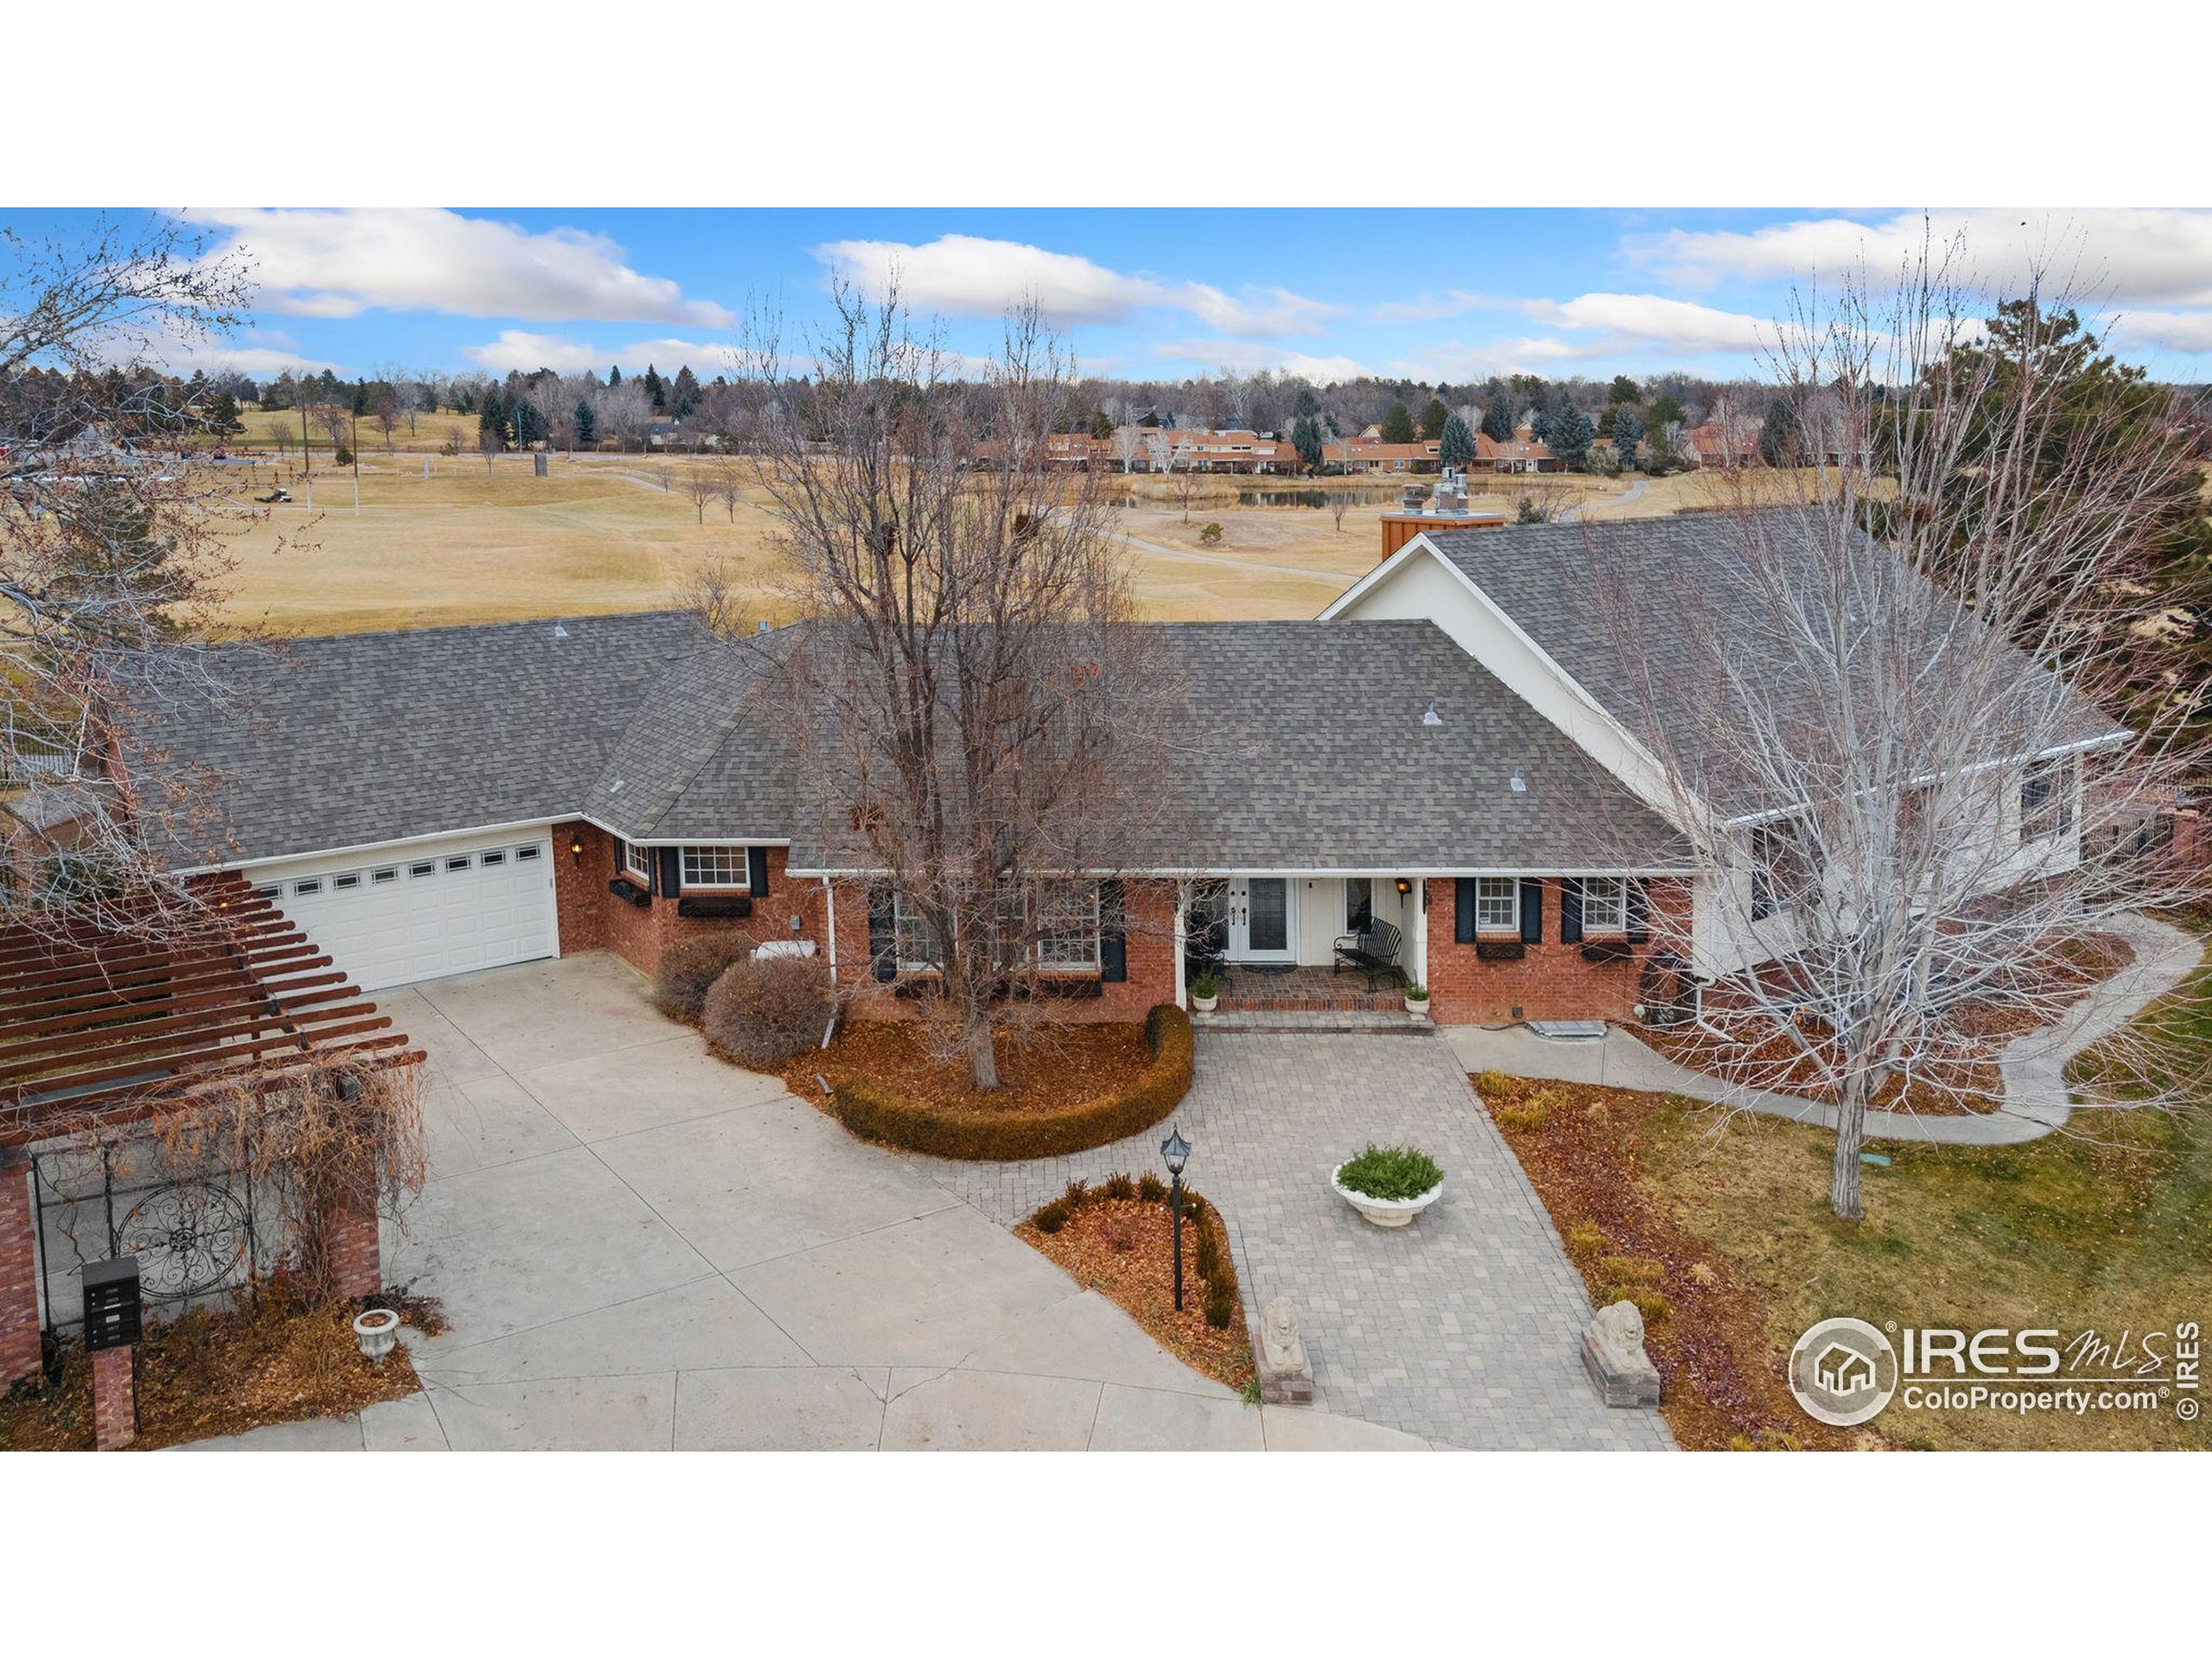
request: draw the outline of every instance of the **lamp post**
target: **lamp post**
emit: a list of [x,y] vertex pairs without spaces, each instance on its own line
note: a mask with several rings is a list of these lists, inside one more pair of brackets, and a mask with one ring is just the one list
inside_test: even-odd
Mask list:
[[1184,1311],[1181,1232],[1182,1229],[1182,1196],[1181,1178],[1192,1147],[1180,1135],[1179,1124],[1172,1128],[1170,1137],[1161,1144],[1160,1150],[1171,1176],[1171,1205],[1173,1221],[1173,1294],[1176,1312]]

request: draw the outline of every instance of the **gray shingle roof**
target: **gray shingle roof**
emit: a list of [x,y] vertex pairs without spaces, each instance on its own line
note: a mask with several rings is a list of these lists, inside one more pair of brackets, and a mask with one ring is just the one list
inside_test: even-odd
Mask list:
[[[1806,514],[1784,508],[1756,515],[1695,514],[1649,519],[1429,532],[1429,541],[1611,715],[1665,759],[1678,760],[1696,784],[1700,747],[1710,747],[1709,690],[1720,652],[1739,665],[1757,668],[1763,649],[1755,622],[1740,630],[1732,625],[1750,585],[1745,575],[1751,536],[1777,571],[1821,570]],[[2125,729],[2021,655],[2021,684],[2029,692],[2014,722],[2033,749],[2124,734]],[[1931,654],[1952,626],[1978,626],[1945,596],[1929,588],[1928,607],[1912,610],[1928,631]],[[1773,805],[1710,772],[1704,779],[1707,796],[1729,810],[1751,810]],[[1770,710],[1788,708],[1793,697],[1777,680],[1760,689]],[[1861,538],[1866,560],[1893,556],[1869,538]]]
[[150,721],[149,741],[176,762],[205,768],[221,780],[216,823],[168,850],[180,866],[293,855],[553,817],[575,810],[637,708],[645,684],[702,647],[702,634],[688,614],[669,612],[296,639],[272,656],[256,648],[230,655],[223,675],[232,692],[219,709],[187,696]]

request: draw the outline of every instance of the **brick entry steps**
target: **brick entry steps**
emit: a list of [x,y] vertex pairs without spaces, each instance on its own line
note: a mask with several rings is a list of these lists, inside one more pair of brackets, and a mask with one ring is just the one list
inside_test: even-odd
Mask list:
[[1352,1010],[1311,1010],[1294,1008],[1246,1008],[1230,1012],[1225,998],[1219,1010],[1211,1014],[1193,1014],[1194,1025],[1201,1030],[1252,1032],[1355,1032],[1371,1034],[1430,1034],[1436,1029],[1429,1021],[1413,1021],[1402,1007],[1392,1013]]
[[1389,985],[1367,991],[1365,976],[1355,973],[1333,974],[1326,968],[1300,967],[1287,972],[1265,973],[1231,968],[1223,976],[1217,1007],[1218,1014],[1358,1014],[1394,1015],[1401,1022],[1405,1020],[1402,988]]

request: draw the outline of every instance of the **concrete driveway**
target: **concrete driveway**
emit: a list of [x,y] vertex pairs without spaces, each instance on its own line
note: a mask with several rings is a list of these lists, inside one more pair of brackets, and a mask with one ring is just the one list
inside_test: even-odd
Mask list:
[[719,1064],[649,1007],[644,979],[611,956],[597,953],[430,983],[378,998],[432,1058],[424,1092],[432,1175],[423,1194],[385,1233],[386,1282],[442,1298],[454,1328],[442,1338],[410,1340],[427,1392],[342,1421],[285,1425],[204,1446],[282,1449],[1190,1449],[1419,1448],[1426,1440],[1339,1414],[1249,1407],[1159,1347],[1116,1306],[1077,1286],[945,1180],[959,1168],[865,1146],[772,1080]]

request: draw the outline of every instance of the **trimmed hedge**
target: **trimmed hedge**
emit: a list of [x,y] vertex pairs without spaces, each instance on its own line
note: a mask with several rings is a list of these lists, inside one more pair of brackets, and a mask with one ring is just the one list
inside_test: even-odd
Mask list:
[[848,1082],[833,1087],[830,1109],[848,1129],[864,1139],[948,1159],[1006,1161],[1066,1154],[1093,1148],[1148,1128],[1165,1118],[1184,1098],[1192,1077],[1193,1041],[1190,1019],[1181,1009],[1164,1003],[1149,1010],[1144,1026],[1153,1058],[1136,1082],[1126,1090],[1050,1113],[1019,1116],[939,1107],[913,1101],[864,1082]]
[[699,1024],[711,1052],[741,1065],[775,1070],[819,1042],[836,1007],[826,963],[818,958],[781,957],[758,959],[747,957],[734,961],[713,983],[703,1003]]

